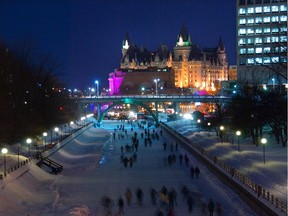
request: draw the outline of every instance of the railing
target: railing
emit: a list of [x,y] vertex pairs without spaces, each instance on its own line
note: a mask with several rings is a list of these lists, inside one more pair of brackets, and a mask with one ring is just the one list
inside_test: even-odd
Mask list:
[[[209,154],[205,152],[205,150],[172,128],[166,125],[167,124],[160,123],[161,127],[172,137],[184,146],[186,150],[193,154],[196,158],[204,164],[215,174],[222,180],[226,182],[228,186],[235,190],[244,201],[260,214],[269,216],[278,215],[275,211],[275,209],[287,216],[287,205],[285,202],[281,201],[263,187],[257,184],[234,168],[226,164],[224,161],[217,159],[217,157]],[[263,198],[262,201],[258,198]],[[267,203],[262,202],[266,200]],[[273,211],[273,207],[275,208]]]

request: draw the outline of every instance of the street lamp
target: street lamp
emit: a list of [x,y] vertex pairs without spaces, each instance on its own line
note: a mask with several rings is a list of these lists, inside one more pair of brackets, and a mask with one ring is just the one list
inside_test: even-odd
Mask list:
[[275,80],[276,79],[272,78],[273,86],[273,91],[275,88]]
[[43,132],[44,142],[44,146],[46,149],[46,138],[48,134],[46,133],[48,132]]
[[6,176],[6,154],[8,153],[8,149],[6,148],[2,148],[2,150],[1,151],[4,157],[4,176]]
[[99,96],[99,84],[98,80],[95,81],[96,87],[96,96]]
[[56,134],[57,136],[58,134],[57,133],[59,130],[59,128],[57,127],[55,127],[54,130]]
[[28,145],[28,155],[30,158],[30,150],[31,146],[30,148],[32,141],[32,140],[33,139],[27,138],[26,142]]
[[221,144],[223,144],[223,132],[225,128],[223,127],[225,126],[220,126],[220,132]]
[[263,146],[263,161],[265,165],[265,144],[267,143],[267,139],[266,138],[262,138],[261,141],[261,142]]
[[238,138],[238,152],[240,152],[240,148],[239,139],[240,134],[241,136],[241,131],[236,131],[236,134]]
[[158,78],[156,79],[154,79],[155,85],[156,86],[155,93],[156,97],[158,94],[158,82],[161,80]]

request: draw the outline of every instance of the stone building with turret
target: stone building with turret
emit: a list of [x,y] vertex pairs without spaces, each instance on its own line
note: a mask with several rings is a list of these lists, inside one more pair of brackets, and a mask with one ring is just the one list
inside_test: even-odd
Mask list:
[[185,24],[183,24],[177,37],[177,40],[172,52],[166,45],[161,45],[154,51],[150,51],[143,47],[139,47],[131,42],[127,32],[126,37],[122,44],[122,55],[120,63],[120,67],[113,72],[109,74],[110,89],[115,89],[113,85],[113,77],[117,76],[117,79],[122,81],[116,91],[110,93],[113,94],[119,94],[124,93],[129,94],[129,92],[139,93],[143,93],[143,88],[150,92],[153,92],[154,79],[159,78],[159,86],[161,87],[163,93],[172,93],[174,88],[176,94],[179,89],[192,93],[199,90],[214,91],[220,86],[220,82],[228,79],[228,63],[225,48],[222,39],[220,38],[216,47],[200,49],[196,44],[192,43]]

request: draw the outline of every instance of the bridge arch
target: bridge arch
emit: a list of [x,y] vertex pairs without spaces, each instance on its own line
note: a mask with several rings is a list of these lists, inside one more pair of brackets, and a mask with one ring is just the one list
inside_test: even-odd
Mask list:
[[134,104],[138,106],[140,106],[147,110],[152,117],[156,123],[157,126],[159,124],[158,119],[158,118],[149,107],[145,104],[137,100],[130,98],[126,98],[121,100],[113,102],[104,112],[102,112],[98,118],[98,125],[100,125],[106,113],[108,112],[114,107],[121,104]]

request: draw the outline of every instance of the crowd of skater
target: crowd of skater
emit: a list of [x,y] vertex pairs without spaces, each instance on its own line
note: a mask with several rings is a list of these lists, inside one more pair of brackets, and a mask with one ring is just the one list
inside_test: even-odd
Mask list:
[[127,187],[123,195],[118,197],[118,199],[114,199],[106,195],[101,198],[101,203],[104,209],[104,213],[106,216],[119,215],[124,216],[126,210],[133,206],[139,208],[148,204],[143,202],[144,196],[148,196],[150,200],[149,205],[153,206],[155,210],[154,212],[154,216],[175,216],[175,210],[180,202],[185,203],[187,211],[187,215],[192,215],[195,208],[200,209],[201,215],[199,216],[222,216],[222,205],[218,202],[215,204],[212,198],[207,203],[201,198],[200,203],[197,197],[195,196],[199,196],[195,194],[185,185],[180,187],[178,192],[173,188],[167,189],[167,187],[163,186],[158,190],[153,187],[150,187],[149,191],[144,192],[142,188],[138,187],[134,191]]
[[[195,197],[192,192],[186,186],[182,186],[178,192],[171,187],[169,191],[164,185],[162,188],[157,190],[152,187],[144,193],[150,196],[151,203],[155,208],[154,216],[174,216],[175,214],[174,208],[177,207],[177,194],[181,194],[182,198],[181,199],[187,207],[187,215],[193,215],[193,210],[195,207],[201,209],[201,216],[208,215],[212,215],[222,216],[222,207],[218,201],[215,205],[211,198],[207,203],[202,199],[199,204],[199,197]],[[143,125],[138,123],[136,126],[131,124],[130,130],[126,129],[125,124],[118,125],[114,130],[113,137],[114,142],[117,142],[117,139],[127,141],[125,144],[120,146],[120,162],[125,168],[129,167],[132,168],[137,161],[139,152],[142,152],[138,150],[143,147],[148,148],[152,147],[154,143],[159,144],[158,142],[163,135],[163,131],[160,129],[145,128]],[[102,197],[101,202],[104,208],[106,215],[112,215],[113,209],[115,206],[118,210],[116,215],[124,215],[124,209],[132,206],[133,200],[140,208],[143,204],[143,200],[144,194],[143,190],[139,187],[135,189],[134,193],[128,187],[123,195],[118,198],[119,199],[114,200],[108,196]],[[181,166],[186,167],[192,179],[200,177],[200,170],[198,166],[193,166],[187,154],[180,152],[178,142],[174,143],[172,142],[168,145],[164,137],[163,147],[163,151],[168,154],[166,155],[163,160],[164,165],[172,166],[178,164]],[[136,127],[140,130],[135,130]],[[131,142],[129,140],[131,136]]]

